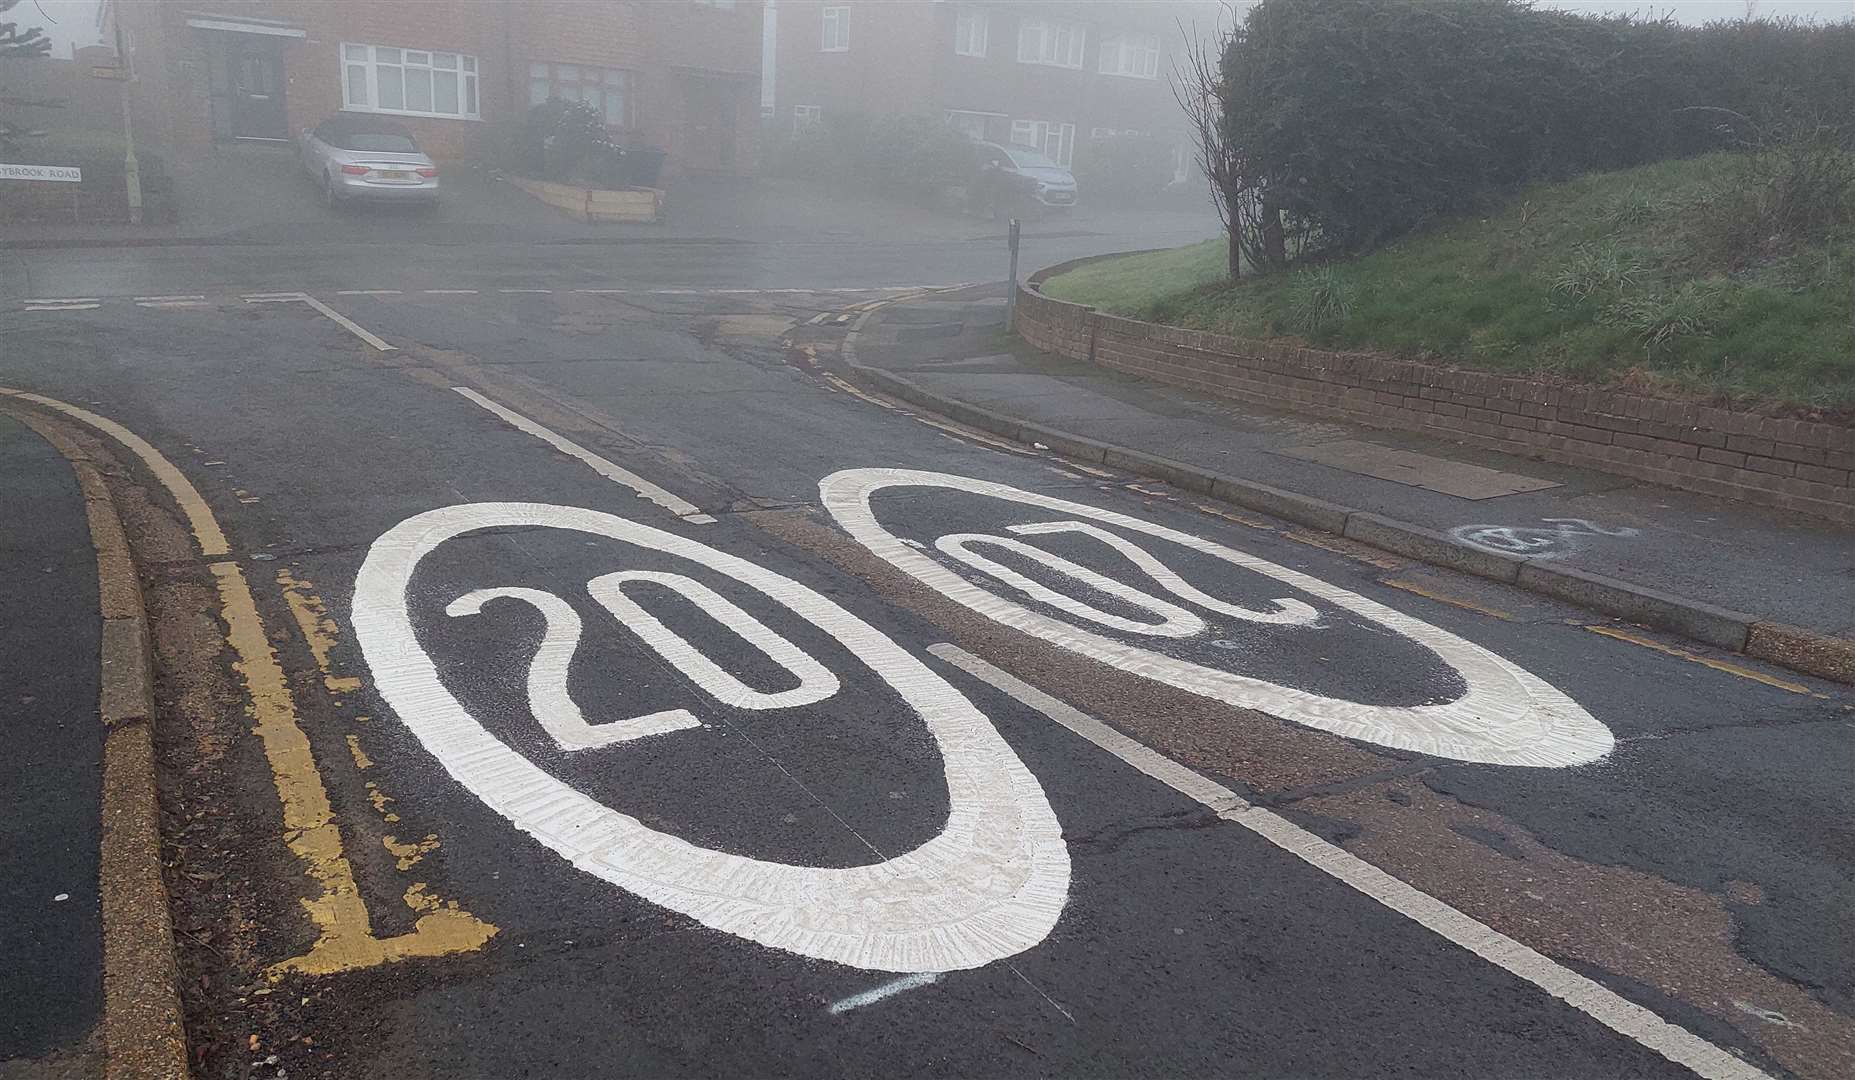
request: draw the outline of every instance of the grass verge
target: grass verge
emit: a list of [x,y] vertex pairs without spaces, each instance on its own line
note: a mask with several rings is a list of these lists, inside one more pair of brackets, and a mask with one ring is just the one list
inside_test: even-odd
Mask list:
[[1222,280],[1224,241],[1094,263],[1046,281],[1046,294],[1123,315],[1250,338],[1290,338],[1325,347],[1362,350],[1500,372],[1542,375],[1656,393],[1847,413],[1855,408],[1855,233],[1845,190],[1805,224],[1774,225],[1785,193],[1785,164],[1767,155],[1721,153],[1534,187],[1486,215],[1451,220],[1367,256],[1233,283]]

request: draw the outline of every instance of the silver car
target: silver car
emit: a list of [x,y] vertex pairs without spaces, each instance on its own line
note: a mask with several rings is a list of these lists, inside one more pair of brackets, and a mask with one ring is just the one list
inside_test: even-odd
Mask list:
[[344,114],[333,117],[312,129],[304,130],[299,139],[301,164],[318,185],[326,204],[332,208],[350,200],[389,200],[431,203],[439,194],[438,170],[434,162],[420,151],[411,133],[391,122],[368,117]]

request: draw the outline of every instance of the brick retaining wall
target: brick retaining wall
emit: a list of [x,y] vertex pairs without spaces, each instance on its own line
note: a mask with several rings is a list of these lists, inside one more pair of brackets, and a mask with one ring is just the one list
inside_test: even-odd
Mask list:
[[1042,295],[1034,285],[1063,266],[1035,274],[1017,296],[1016,331],[1029,345],[1063,356],[1182,387],[1330,418],[1421,432],[1511,454],[1584,467],[1665,485],[1855,523],[1855,426],[1778,418],[1627,393],[1453,369],[1365,354],[1331,352],[1269,342],[1259,342],[1116,317]]

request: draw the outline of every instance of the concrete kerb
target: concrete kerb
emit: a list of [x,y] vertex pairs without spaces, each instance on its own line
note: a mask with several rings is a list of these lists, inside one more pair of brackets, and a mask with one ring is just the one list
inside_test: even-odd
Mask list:
[[862,364],[856,345],[866,326],[883,308],[908,298],[898,298],[866,307],[847,335],[840,354],[849,375],[870,387],[991,434],[1081,460],[1161,480],[1182,489],[1431,564],[1509,584],[1611,616],[1777,664],[1816,677],[1855,684],[1855,641],[1783,624],[1624,581],[1533,560],[1471,548],[1433,529],[1246,480],[1026,421],[940,395],[900,375]]
[[54,422],[19,402],[8,401],[4,410],[31,428],[62,454],[74,470],[83,496],[98,567],[101,628],[99,717],[105,728],[101,794],[100,888],[102,915],[105,1080],[186,1080],[188,1061],[169,899],[163,878],[153,728],[154,719],[152,642],[139,582],[120,515],[98,462]]

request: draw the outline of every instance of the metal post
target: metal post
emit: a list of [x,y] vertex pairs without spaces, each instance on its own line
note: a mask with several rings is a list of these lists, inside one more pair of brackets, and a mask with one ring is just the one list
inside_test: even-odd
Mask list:
[[1018,263],[1020,240],[1020,221],[1013,217],[1009,222],[1008,240],[1010,273],[1008,288],[1006,315],[1006,334],[1015,332],[1015,313],[1018,284]]
[[143,202],[138,163],[135,152],[131,116],[131,102],[129,61],[118,14],[115,27],[115,39],[121,76],[119,82],[123,116],[123,130],[125,145],[125,182],[130,225],[140,225],[143,219]]

